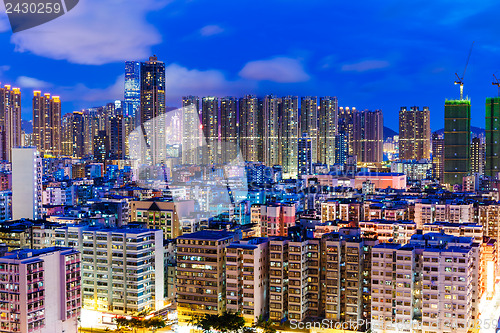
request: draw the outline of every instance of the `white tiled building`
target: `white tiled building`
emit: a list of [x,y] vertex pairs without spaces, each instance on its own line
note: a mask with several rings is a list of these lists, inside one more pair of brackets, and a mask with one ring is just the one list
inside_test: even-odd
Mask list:
[[269,250],[269,239],[265,238],[250,238],[244,240],[235,242],[227,247],[226,258],[226,288],[227,310],[241,313],[248,323],[252,324],[258,320],[259,316],[265,317],[268,311],[269,299],[268,291],[269,285],[269,270],[268,266]]
[[468,332],[469,327],[475,315],[475,288],[474,265],[476,249],[472,245],[472,239],[459,238],[447,235],[430,234],[426,235],[416,235],[409,244],[403,246],[396,244],[381,244],[373,248],[372,257],[372,332],[398,331],[403,332],[421,331],[422,333],[441,332]]

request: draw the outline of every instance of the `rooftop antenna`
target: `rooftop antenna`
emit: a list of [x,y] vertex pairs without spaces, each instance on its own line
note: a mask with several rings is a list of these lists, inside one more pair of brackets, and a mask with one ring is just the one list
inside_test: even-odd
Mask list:
[[466,71],[470,58],[472,50],[474,43],[474,41],[473,41],[471,46],[463,73],[461,77],[456,72],[455,74],[458,80],[454,82],[455,85],[459,84],[460,86],[460,100],[463,100],[463,92],[464,78]]
[[500,82],[496,76],[495,75],[494,73],[493,75],[495,82],[492,82],[492,85],[496,85],[498,88],[497,96],[500,97]]

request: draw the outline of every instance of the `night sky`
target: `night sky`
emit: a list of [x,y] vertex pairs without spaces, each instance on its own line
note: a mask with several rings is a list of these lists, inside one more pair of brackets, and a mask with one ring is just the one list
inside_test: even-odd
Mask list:
[[500,25],[498,21],[499,1],[446,0],[442,1],[389,1],[283,0],[183,0],[80,0],[79,4],[66,15],[44,25],[12,35],[2,2],[0,9],[0,82],[20,86],[23,93],[23,119],[31,118],[31,91],[37,89],[61,96],[65,113],[123,98],[124,60],[147,60],[149,55],[155,54],[167,64],[167,106],[179,106],[181,95],[241,96],[248,93],[256,94],[338,96],[340,106],[354,106],[359,109],[383,109],[386,126],[397,130],[399,106],[429,106],[431,111],[431,128],[435,130],[443,127],[444,100],[459,98],[459,88],[453,84],[456,72],[462,74],[472,41],[476,41],[465,77],[465,93],[472,101],[473,125],[484,127],[484,105],[486,96],[497,96],[497,87],[491,84],[495,72],[500,78]]

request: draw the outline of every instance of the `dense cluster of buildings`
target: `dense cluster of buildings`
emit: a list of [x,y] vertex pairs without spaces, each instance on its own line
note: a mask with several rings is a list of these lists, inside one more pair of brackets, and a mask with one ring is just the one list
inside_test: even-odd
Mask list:
[[486,136],[471,138],[469,100],[446,101],[444,135],[431,132],[429,107],[401,107],[399,134],[385,141],[382,112],[338,106],[337,97],[294,96],[184,97],[180,110],[165,106],[165,65],[154,56],[143,62],[126,62],[124,100],[62,115],[60,97],[35,91],[33,98],[33,133],[21,131],[20,90],[6,85],[0,91],[0,202],[0,330],[15,332],[71,332],[95,318],[98,325],[114,325],[116,317],[165,313],[176,308],[179,324],[188,326],[194,317],[231,311],[241,314],[249,326],[262,317],[283,325],[295,322],[322,321],[351,324],[347,329],[377,332],[467,332],[480,319],[480,302],[494,298],[500,266],[500,214],[499,189],[500,147],[497,142],[500,97],[486,100]]

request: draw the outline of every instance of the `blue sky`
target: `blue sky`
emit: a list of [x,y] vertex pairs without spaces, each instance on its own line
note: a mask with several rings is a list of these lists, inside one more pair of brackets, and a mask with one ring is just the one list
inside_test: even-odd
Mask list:
[[473,125],[484,127],[484,104],[486,96],[497,96],[497,88],[491,84],[495,72],[500,78],[500,26],[497,18],[500,7],[499,1],[442,0],[438,1],[406,1],[396,0],[343,2],[332,0],[234,0],[80,0],[79,4],[67,14],[51,22],[29,30],[12,34],[5,14],[0,14],[0,82],[21,86],[23,94],[23,118],[31,118],[31,91],[35,89],[62,96],[64,113],[123,98],[123,73],[125,60],[145,60],[153,53],[167,63],[167,105],[179,106],[181,96],[189,94],[216,96],[254,94],[338,96],[340,106],[354,106],[360,109],[383,109],[386,126],[397,129],[399,106],[429,106],[431,111],[431,128],[435,130],[443,127],[443,111],[445,99],[459,98],[459,88],[453,84],[456,72],[462,73],[471,43],[475,42],[465,80],[465,93],[472,99]]

